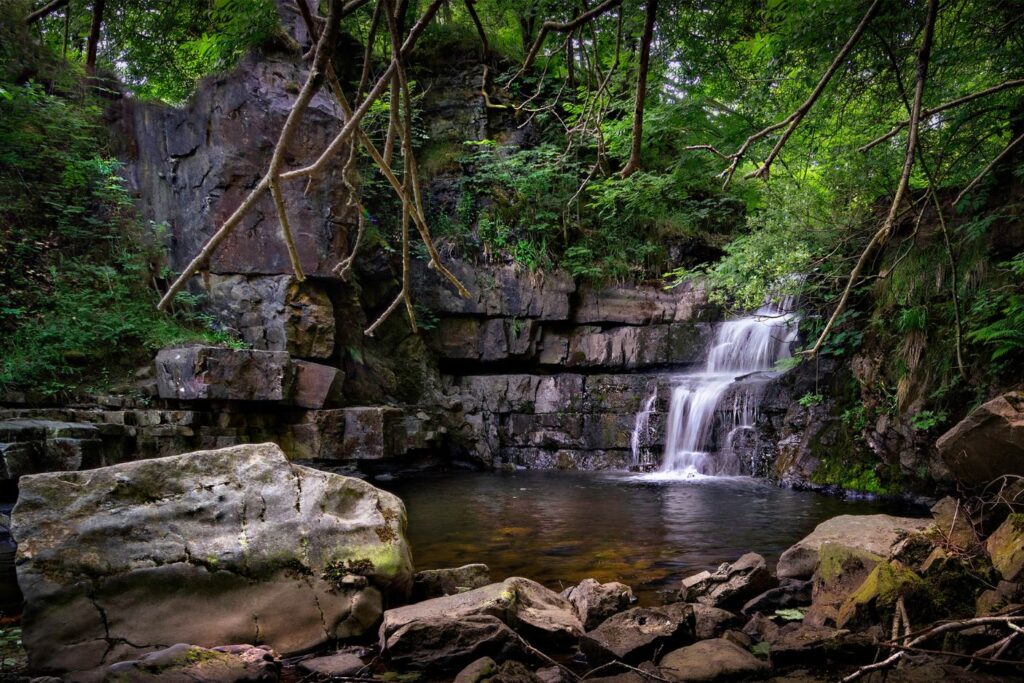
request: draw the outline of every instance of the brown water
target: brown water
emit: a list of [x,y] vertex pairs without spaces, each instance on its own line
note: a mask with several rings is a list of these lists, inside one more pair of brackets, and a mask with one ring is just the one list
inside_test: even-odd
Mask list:
[[645,603],[653,601],[658,590],[678,587],[680,578],[754,551],[761,553],[773,567],[780,554],[823,520],[841,514],[909,513],[905,506],[891,502],[858,500],[846,501],[814,493],[782,489],[749,478],[725,478],[684,481],[653,481],[625,473],[518,472],[514,473],[458,473],[376,483],[404,498],[410,519],[408,531],[416,568],[452,567],[474,562],[487,563],[495,580],[510,576],[526,576],[558,590],[590,576],[604,582],[615,580],[631,585]]

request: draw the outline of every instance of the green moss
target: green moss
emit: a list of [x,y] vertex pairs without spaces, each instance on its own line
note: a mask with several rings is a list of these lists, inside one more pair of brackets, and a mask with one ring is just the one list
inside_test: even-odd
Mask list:
[[817,570],[820,577],[827,583],[832,583],[840,576],[851,561],[856,561],[860,564],[872,564],[884,562],[884,558],[870,552],[836,543],[824,543],[819,550],[819,562]]

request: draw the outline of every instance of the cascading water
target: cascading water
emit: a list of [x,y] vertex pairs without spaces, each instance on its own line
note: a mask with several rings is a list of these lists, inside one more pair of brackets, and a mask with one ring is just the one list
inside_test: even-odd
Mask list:
[[641,410],[636,414],[634,428],[630,439],[632,460],[631,465],[633,469],[641,469],[649,466],[651,454],[648,447],[650,435],[650,416],[654,411],[658,393],[657,385],[655,384],[651,394],[645,399]]
[[[720,475],[739,475],[739,464],[728,447],[738,430],[751,427],[757,417],[760,394],[757,387],[734,386],[750,374],[771,371],[779,360],[790,356],[790,347],[796,336],[797,328],[792,299],[785,299],[780,304],[768,303],[752,315],[720,324],[703,370],[674,377],[668,421],[666,444],[661,472],[675,476]],[[712,441],[722,398],[733,387],[733,403],[724,448],[712,453]]]

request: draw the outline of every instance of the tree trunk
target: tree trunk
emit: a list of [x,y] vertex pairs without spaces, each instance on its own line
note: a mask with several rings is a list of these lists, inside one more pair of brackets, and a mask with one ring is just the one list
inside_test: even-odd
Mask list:
[[632,142],[630,158],[620,175],[624,179],[639,170],[641,163],[641,149],[643,130],[643,118],[650,58],[650,54],[657,8],[657,0],[648,0],[640,53],[632,130]]
[[90,75],[94,74],[97,56],[98,44],[100,38],[101,28],[105,3],[105,0],[95,0],[93,7],[93,11],[92,22],[88,42],[86,64],[86,70]]

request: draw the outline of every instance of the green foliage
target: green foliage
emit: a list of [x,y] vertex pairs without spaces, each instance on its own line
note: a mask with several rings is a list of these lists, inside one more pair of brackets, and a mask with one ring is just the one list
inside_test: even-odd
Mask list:
[[970,312],[967,339],[990,350],[990,361],[996,362],[1022,358],[1024,353],[1024,251],[1009,261],[999,265],[1010,278],[1006,286],[984,292],[977,298]]
[[7,285],[0,290],[0,388],[28,390],[44,397],[76,395],[86,384],[111,381],[145,359],[159,346],[194,339],[223,343],[229,341],[223,334],[202,330],[206,321],[193,312],[182,311],[176,319],[155,311],[157,296],[152,284],[160,265],[163,234],[155,227],[144,229],[118,174],[118,163],[105,154],[105,143],[99,108],[89,101],[53,96],[37,85],[4,83],[5,98],[0,99],[0,279]]
[[802,621],[806,615],[806,610],[800,609],[780,609],[775,611],[774,616],[788,622],[791,621]]
[[818,406],[824,403],[824,395],[817,393],[808,393],[799,398],[798,401],[799,405],[807,408],[811,407]]
[[27,666],[27,658],[22,641],[22,629],[18,626],[5,626],[0,629],[0,672],[8,673],[23,672]]
[[919,431],[927,431],[945,423],[948,417],[947,413],[943,411],[922,410],[911,417],[910,423],[913,428]]

